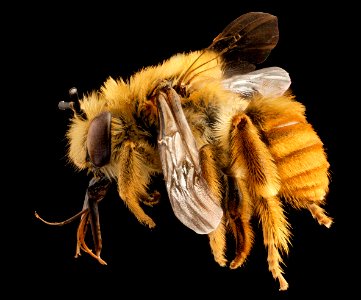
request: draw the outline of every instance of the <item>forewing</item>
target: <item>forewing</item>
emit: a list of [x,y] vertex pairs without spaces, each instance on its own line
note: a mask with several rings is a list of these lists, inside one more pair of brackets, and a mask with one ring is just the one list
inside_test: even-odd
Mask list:
[[225,88],[233,92],[238,93],[245,98],[251,98],[257,94],[260,94],[265,97],[275,97],[283,95],[289,88],[291,83],[291,80],[288,72],[281,68],[277,67],[269,67],[250,72],[246,74],[242,74],[234,75],[230,77],[223,80],[222,83]]
[[220,222],[223,214],[222,208],[216,202],[202,174],[199,161],[199,156],[197,146],[180,104],[180,98],[174,90],[168,87],[165,92],[161,91],[158,96],[158,105],[160,126],[158,140],[158,144],[166,186],[172,208],[178,219],[185,225],[199,234],[207,234],[216,229]]
[[238,73],[246,73],[255,69],[255,65],[264,62],[272,50],[278,42],[279,38],[278,21],[277,17],[267,13],[259,12],[251,12],[242,15],[229,24],[213,41],[211,45],[208,48],[220,53],[225,65],[225,71],[234,72],[236,68]]

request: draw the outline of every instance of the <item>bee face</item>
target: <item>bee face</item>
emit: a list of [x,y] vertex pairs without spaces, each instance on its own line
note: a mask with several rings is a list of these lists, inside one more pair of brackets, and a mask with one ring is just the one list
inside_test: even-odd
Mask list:
[[90,162],[96,167],[101,167],[109,163],[111,155],[111,112],[103,112],[96,117],[92,120],[89,127],[86,141],[87,153],[89,157]]
[[[100,255],[102,243],[97,203],[104,198],[111,182],[115,182],[120,197],[139,222],[153,229],[155,222],[143,209],[144,205],[153,206],[160,200],[160,194],[149,187],[153,176],[162,176],[174,214],[182,224],[197,233],[208,235],[215,261],[222,266],[228,265],[233,269],[242,266],[250,252],[255,238],[251,223],[252,218],[257,218],[262,226],[264,244],[267,248],[267,259],[272,276],[279,281],[281,291],[289,288],[281,267],[281,254],[289,251],[291,228],[284,211],[285,203],[296,209],[307,209],[320,225],[331,226],[332,220],[321,207],[328,192],[329,179],[327,158],[321,141],[312,127],[306,120],[304,106],[297,102],[289,89],[291,82],[289,74],[279,67],[256,69],[257,65],[265,60],[278,42],[277,18],[267,13],[256,12],[243,15],[232,22],[204,50],[175,55],[161,64],[142,69],[127,80],[109,78],[97,92],[90,93],[79,101],[79,111],[75,102],[61,103],[60,108],[70,108],[75,112],[67,134],[69,144],[68,159],[80,170],[86,169],[93,175],[86,192],[82,211],[75,216],[81,217],[77,233],[77,255],[84,251],[104,264]],[[229,263],[225,256],[228,232],[236,242],[234,257]],[[87,246],[85,239],[88,223],[91,227],[94,243],[94,252]]]

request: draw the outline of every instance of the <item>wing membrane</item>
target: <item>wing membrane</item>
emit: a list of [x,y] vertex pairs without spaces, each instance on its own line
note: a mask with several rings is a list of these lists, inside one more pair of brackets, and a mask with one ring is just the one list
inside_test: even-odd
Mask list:
[[278,21],[277,17],[267,13],[259,12],[251,12],[240,16],[232,22],[216,37],[208,48],[220,53],[226,64],[226,69],[232,70],[238,65],[238,73],[242,72],[245,73],[255,69],[255,65],[264,62],[272,50],[278,42],[279,38]]
[[291,83],[291,80],[288,72],[281,68],[277,67],[270,67],[261,69],[245,74],[235,75],[228,78],[222,81],[224,87],[227,89],[240,94],[246,98],[252,98],[255,94],[260,94],[265,97],[275,97],[283,95],[289,88]]
[[216,202],[202,174],[197,146],[181,106],[179,97],[173,89],[169,88],[166,93],[160,92],[158,99],[158,103],[160,122],[160,127],[158,140],[160,156],[167,190],[172,208],[178,219],[185,225],[199,234],[207,234],[216,229],[220,222],[223,214],[222,208]]

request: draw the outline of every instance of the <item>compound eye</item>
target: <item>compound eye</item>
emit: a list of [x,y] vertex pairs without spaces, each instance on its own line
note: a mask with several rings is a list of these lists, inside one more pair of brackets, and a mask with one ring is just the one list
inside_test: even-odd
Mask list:
[[93,164],[97,167],[101,167],[105,165],[110,161],[111,151],[111,112],[103,112],[92,120],[89,129],[87,137],[87,148],[90,159]]

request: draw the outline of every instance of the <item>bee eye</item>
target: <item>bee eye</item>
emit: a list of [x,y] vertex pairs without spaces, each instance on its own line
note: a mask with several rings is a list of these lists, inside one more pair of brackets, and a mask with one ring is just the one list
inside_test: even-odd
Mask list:
[[111,112],[103,112],[92,120],[89,129],[87,137],[87,148],[90,160],[97,167],[101,167],[108,163],[110,159],[111,153]]

